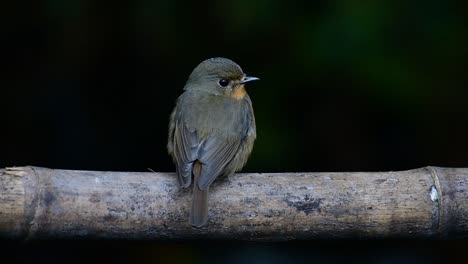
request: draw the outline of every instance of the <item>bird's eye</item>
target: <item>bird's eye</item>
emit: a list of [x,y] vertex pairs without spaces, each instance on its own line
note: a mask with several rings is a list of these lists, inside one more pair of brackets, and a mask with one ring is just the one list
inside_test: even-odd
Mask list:
[[229,81],[225,79],[220,79],[222,80],[218,80],[220,81],[218,82],[221,87],[226,87],[229,83]]

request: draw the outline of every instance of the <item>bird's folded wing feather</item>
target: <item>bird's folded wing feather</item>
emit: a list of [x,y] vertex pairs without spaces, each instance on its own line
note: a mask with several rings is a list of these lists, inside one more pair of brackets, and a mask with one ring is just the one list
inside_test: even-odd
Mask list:
[[242,141],[241,137],[227,139],[223,137],[209,136],[204,139],[198,154],[198,158],[202,164],[202,168],[200,176],[198,180],[198,185],[201,190],[206,189],[216,178],[218,176],[225,173],[224,170],[227,166],[233,159],[237,152]]
[[198,137],[197,132],[189,129],[182,123],[177,122],[175,126],[173,142],[174,140],[174,156],[177,162],[176,171],[179,180],[179,184],[185,188],[190,186],[191,182],[192,168],[193,163],[197,158],[197,153],[200,147],[200,141]]

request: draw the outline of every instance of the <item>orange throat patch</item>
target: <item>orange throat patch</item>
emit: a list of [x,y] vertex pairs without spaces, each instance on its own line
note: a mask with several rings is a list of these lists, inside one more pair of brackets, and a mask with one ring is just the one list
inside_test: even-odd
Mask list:
[[245,89],[244,84],[239,84],[241,85],[236,86],[230,94],[230,98],[231,97],[238,100],[243,98],[246,94],[246,90]]

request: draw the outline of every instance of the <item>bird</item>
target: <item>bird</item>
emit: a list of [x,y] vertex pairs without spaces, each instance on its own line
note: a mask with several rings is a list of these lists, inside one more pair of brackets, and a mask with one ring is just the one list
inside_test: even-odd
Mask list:
[[245,89],[247,83],[258,80],[258,77],[250,77],[246,75],[238,64],[227,58],[216,57],[202,61],[190,74],[181,94],[178,98],[170,117],[167,149],[175,164],[177,177],[180,187],[187,188],[193,183],[192,201],[189,222],[193,227],[200,228],[207,224],[208,216],[208,199],[209,187],[215,179],[221,176],[229,176],[242,169],[250,155],[256,138],[256,130],[255,119],[251,100]]

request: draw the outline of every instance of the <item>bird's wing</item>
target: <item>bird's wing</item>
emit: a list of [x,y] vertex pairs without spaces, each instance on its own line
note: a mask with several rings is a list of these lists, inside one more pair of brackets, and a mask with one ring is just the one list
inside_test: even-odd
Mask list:
[[180,185],[185,188],[191,185],[192,167],[193,163],[197,158],[197,154],[200,144],[198,136],[196,131],[188,129],[187,126],[182,123],[176,122],[174,130],[173,140],[174,146],[173,154],[177,164],[176,167],[176,171]]
[[226,172],[223,171],[232,160],[237,152],[242,141],[242,138],[235,138],[227,139],[223,137],[209,136],[204,139],[198,154],[198,158],[202,164],[202,168],[200,176],[198,179],[198,185],[201,190],[206,189],[215,179],[218,176]]

